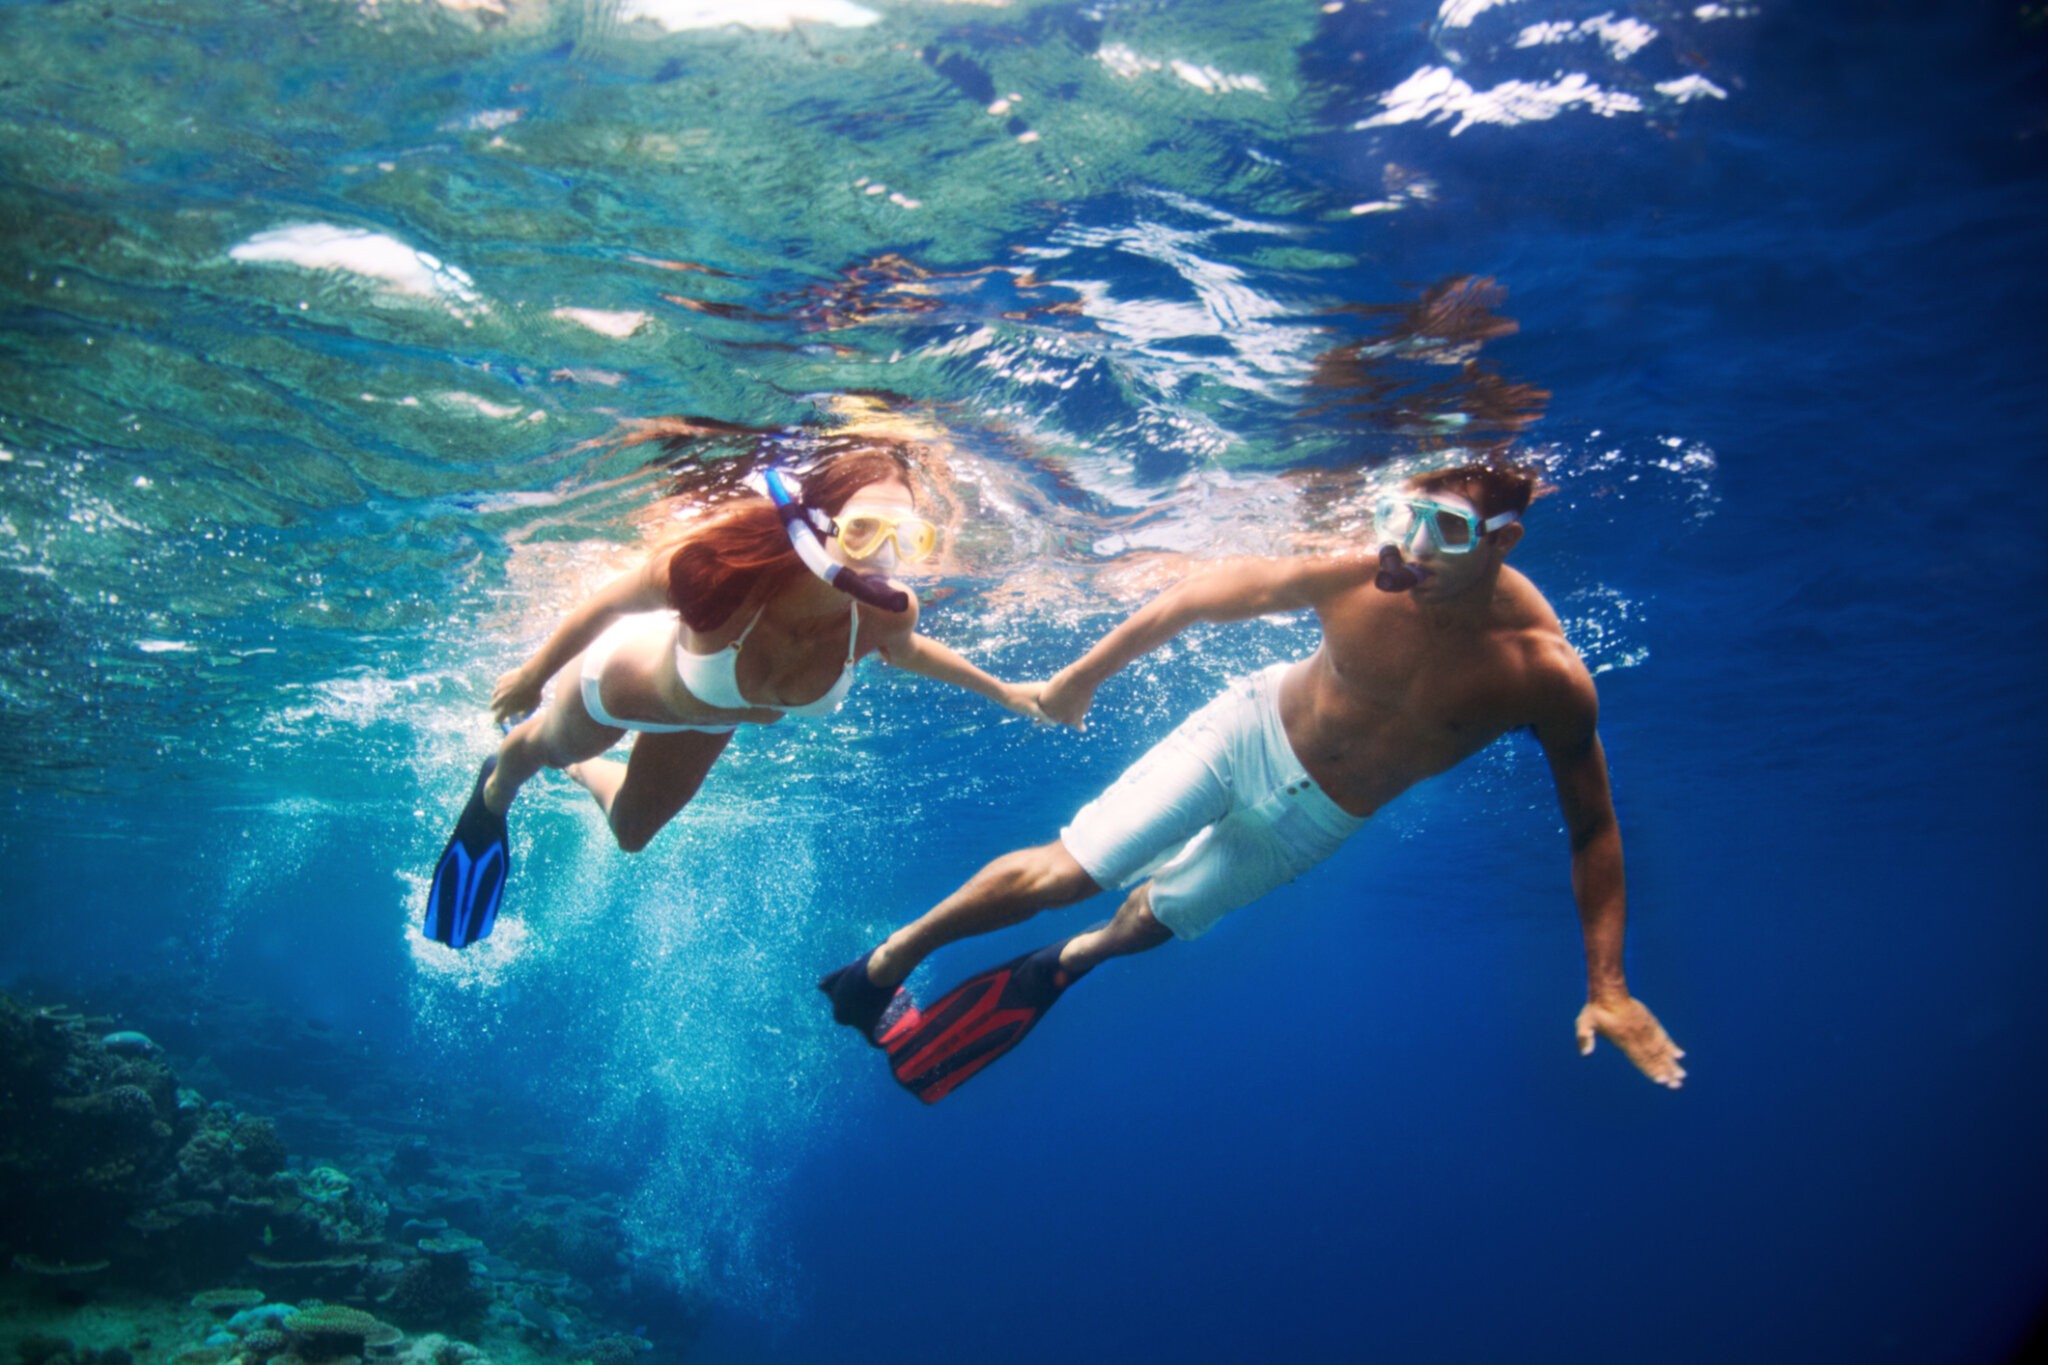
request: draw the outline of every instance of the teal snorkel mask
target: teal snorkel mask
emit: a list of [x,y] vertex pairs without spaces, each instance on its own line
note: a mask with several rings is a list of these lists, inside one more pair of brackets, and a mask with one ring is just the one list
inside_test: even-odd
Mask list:
[[1425,534],[1434,552],[1441,555],[1462,555],[1472,552],[1484,536],[1519,521],[1519,513],[1508,511],[1483,519],[1467,504],[1418,495],[1388,494],[1376,504],[1374,518],[1376,535],[1383,541],[1374,585],[1383,591],[1394,593],[1409,591],[1428,579],[1428,571],[1403,560],[1403,550],[1414,550],[1417,537]]

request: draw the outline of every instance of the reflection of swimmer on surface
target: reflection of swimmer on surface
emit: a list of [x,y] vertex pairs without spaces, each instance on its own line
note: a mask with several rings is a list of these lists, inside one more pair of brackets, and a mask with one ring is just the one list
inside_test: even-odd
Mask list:
[[[622,849],[637,852],[691,800],[738,725],[831,715],[850,688],[856,662],[871,653],[902,669],[968,689],[1018,713],[1042,720],[1034,686],[1007,685],[917,631],[918,599],[887,576],[899,563],[927,560],[936,548],[938,529],[918,514],[905,443],[883,439],[843,440],[804,474],[787,518],[767,495],[749,493],[709,513],[636,569],[614,578],[568,615],[534,656],[497,680],[490,708],[501,723],[523,715],[485,767],[434,877],[426,923],[427,935],[460,948],[489,933],[505,880],[504,813],[521,785],[543,767],[563,768],[598,800]],[[629,732],[636,736],[627,763],[599,758]],[[537,711],[548,679],[555,683],[551,704]],[[846,591],[824,580],[837,573]]]
[[1394,448],[1409,449],[1418,437],[1430,448],[1503,447],[1542,415],[1550,396],[1547,391],[1503,377],[1483,357],[1485,345],[1519,332],[1519,323],[1494,311],[1506,298],[1506,290],[1491,278],[1461,275],[1437,281],[1410,303],[1357,305],[1339,309],[1379,323],[1373,336],[1333,348],[1316,357],[1310,381],[1314,400],[1303,416],[1341,417],[1349,424],[1365,424],[1400,436]]
[[[885,1050],[898,1081],[932,1103],[1015,1045],[1068,985],[1105,960],[1201,935],[1223,917],[1324,861],[1370,815],[1415,784],[1456,766],[1511,730],[1530,728],[1547,754],[1566,825],[1588,969],[1588,999],[1575,1024],[1582,1053],[1604,1035],[1653,1081],[1677,1089],[1684,1077],[1680,1050],[1624,983],[1622,954],[1625,908],[1622,846],[1598,735],[1596,687],[1540,591],[1502,561],[1524,533],[1520,520],[1537,488],[1533,472],[1497,461],[1418,475],[1378,504],[1381,553],[1221,561],[1161,593],[1044,686],[1039,698],[1048,716],[1079,725],[1102,681],[1198,621],[1227,622],[1313,607],[1324,635],[1312,656],[1243,678],[1146,753],[1050,843],[999,857],[932,910],[822,982],[838,1018]],[[899,985],[937,947],[1022,922],[1039,911],[1137,883],[1113,920],[976,977],[922,1010]]]

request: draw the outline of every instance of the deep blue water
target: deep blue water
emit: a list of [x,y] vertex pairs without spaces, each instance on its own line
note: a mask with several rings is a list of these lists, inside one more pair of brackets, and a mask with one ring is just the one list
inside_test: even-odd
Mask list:
[[[101,20],[78,5],[0,9],[15,79],[0,90],[0,207],[9,247],[0,299],[1,611],[0,985],[168,1006],[185,1024],[166,1044],[258,1095],[290,1078],[234,1073],[233,999],[317,1023],[361,1074],[317,1076],[344,1107],[573,1146],[624,1204],[643,1266],[701,1306],[691,1360],[1809,1360],[2002,1361],[2019,1346],[2048,1286],[2043,899],[2037,869],[2048,570],[2041,392],[2048,32],[2036,6],[1421,4],[880,6],[873,26],[668,32],[617,9],[157,8]],[[1563,839],[1540,755],[1512,741],[1398,802],[1327,865],[1202,939],[1104,969],[996,1071],[926,1111],[826,1018],[810,983],[1011,845],[1039,841],[1229,675],[1313,646],[1302,622],[1199,631],[1105,687],[1086,735],[1034,731],[966,698],[872,668],[840,718],[742,736],[687,816],[635,860],[613,850],[581,793],[544,779],[514,809],[519,879],[498,936],[459,962],[413,939],[423,876],[489,738],[488,684],[619,556],[664,486],[618,424],[674,412],[766,423],[815,419],[823,393],[881,389],[948,435],[979,512],[927,628],[1000,674],[1050,673],[1143,596],[1117,576],[1141,549],[1286,551],[1329,524],[1301,489],[1430,453],[1486,421],[1485,388],[1459,366],[1395,355],[1372,393],[1313,387],[1310,361],[1452,276],[1491,277],[1516,328],[1476,352],[1483,372],[1550,393],[1521,440],[1557,483],[1516,553],[1595,668],[1629,862],[1629,980],[1690,1054],[1677,1095],[1571,1046],[1582,971]],[[1389,93],[1432,68],[1481,93],[1576,74],[1637,106],[1507,122],[1387,118]],[[269,231],[309,221],[376,231],[465,273],[415,288],[232,255]],[[942,952],[918,982],[931,986],[1085,924],[1109,902]],[[899,293],[834,283],[893,252],[931,273]],[[557,316],[569,307],[646,314],[624,338]]]

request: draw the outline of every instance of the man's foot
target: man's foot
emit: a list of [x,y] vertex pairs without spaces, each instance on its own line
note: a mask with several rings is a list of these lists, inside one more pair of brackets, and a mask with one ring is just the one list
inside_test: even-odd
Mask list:
[[867,969],[869,954],[864,954],[848,964],[828,974],[818,982],[818,988],[831,999],[834,1021],[858,1030],[874,1046],[881,1046],[879,1039],[886,1021],[893,1023],[905,1009],[915,1008],[908,993],[897,987],[877,986],[869,976]]

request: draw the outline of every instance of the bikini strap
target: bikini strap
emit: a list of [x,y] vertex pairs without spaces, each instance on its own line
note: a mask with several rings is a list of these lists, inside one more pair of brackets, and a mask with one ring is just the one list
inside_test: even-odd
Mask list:
[[849,668],[857,661],[857,637],[859,625],[859,601],[855,599],[850,601],[849,643],[846,664]]
[[738,652],[764,615],[766,610],[765,604],[757,610],[756,614],[738,637],[726,648]]

